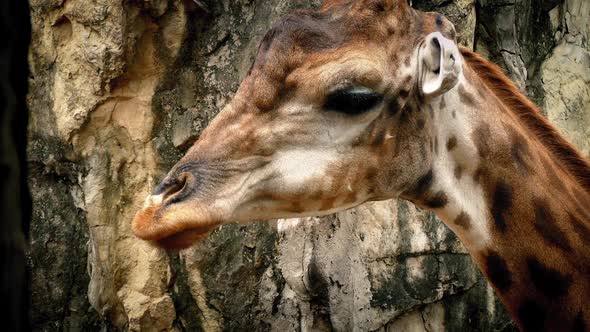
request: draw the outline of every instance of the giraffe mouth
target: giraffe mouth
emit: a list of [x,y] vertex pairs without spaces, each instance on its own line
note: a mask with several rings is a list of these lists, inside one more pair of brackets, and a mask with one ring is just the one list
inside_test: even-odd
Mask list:
[[208,234],[221,223],[216,221],[209,214],[197,209],[188,209],[180,207],[174,204],[170,205],[165,205],[162,198],[163,194],[162,195],[149,196],[143,208],[136,213],[132,222],[132,230],[135,236],[150,242],[159,247],[166,249],[182,249],[187,248],[207,237]]

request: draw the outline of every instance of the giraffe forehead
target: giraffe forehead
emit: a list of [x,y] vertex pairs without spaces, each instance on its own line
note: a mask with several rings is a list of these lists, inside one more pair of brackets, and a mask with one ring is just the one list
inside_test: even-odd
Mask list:
[[[356,10],[298,11],[274,24],[262,41],[247,82],[250,98],[258,110],[269,111],[274,109],[298,86],[305,86],[303,97],[316,99],[312,102],[319,102],[317,98],[323,96],[329,88],[335,85],[348,83],[367,86],[382,92],[395,84],[395,78],[401,74],[398,68],[404,65],[406,73],[401,76],[407,79],[412,77],[410,72],[412,67],[410,54],[420,35],[425,33],[425,25],[421,23],[428,15],[419,14],[405,5],[388,11],[384,6],[363,5]],[[380,84],[386,80],[389,84]]]
[[[371,55],[373,59],[378,58],[374,51],[378,46],[396,49],[395,45],[407,46],[407,41],[422,33],[421,24],[416,27],[403,19],[404,13],[375,8],[371,5],[362,5],[363,10],[325,11],[320,12],[305,10],[298,11],[275,23],[262,40],[253,68],[261,72],[270,72],[270,76],[285,76],[303,63],[307,64],[313,61],[313,56],[329,53],[338,57],[353,50],[372,49]],[[412,11],[415,20],[421,21],[421,17]]]
[[302,86],[308,88],[312,82],[321,93],[339,85],[362,85],[376,90],[380,88],[388,63],[385,61],[386,57],[384,50],[377,47],[370,49],[370,53],[367,48],[361,49],[347,48],[319,56],[315,56],[303,66],[295,70],[292,74],[287,77],[286,84],[289,86]]

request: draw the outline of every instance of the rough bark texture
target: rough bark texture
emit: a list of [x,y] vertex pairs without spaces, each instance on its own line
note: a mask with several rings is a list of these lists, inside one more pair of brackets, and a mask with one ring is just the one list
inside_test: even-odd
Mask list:
[[[513,324],[455,236],[437,218],[402,201],[373,203],[328,217],[220,227],[203,244],[179,253],[165,253],[131,236],[130,219],[145,197],[227,101],[249,69],[261,37],[274,20],[298,7],[318,7],[320,0],[243,0],[203,1],[155,0],[133,1],[32,0],[33,33],[29,103],[32,112],[29,153],[34,209],[30,262],[33,272],[33,324],[36,330],[140,330],[144,331],[293,330],[468,331],[514,330]],[[585,0],[545,1],[526,0],[414,0],[415,7],[443,12],[457,25],[460,41],[504,66],[519,85],[547,110],[547,115],[588,155],[590,151],[590,3]]]

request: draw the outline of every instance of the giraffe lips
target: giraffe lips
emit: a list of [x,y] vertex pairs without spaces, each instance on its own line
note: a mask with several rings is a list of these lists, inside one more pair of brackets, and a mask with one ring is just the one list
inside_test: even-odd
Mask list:
[[134,235],[144,240],[149,241],[159,247],[167,249],[184,249],[205,238],[209,232],[220,224],[210,218],[196,218],[197,213],[188,215],[179,210],[175,205],[164,206],[163,201],[160,196],[149,196],[143,208],[136,213],[132,222],[132,230]]

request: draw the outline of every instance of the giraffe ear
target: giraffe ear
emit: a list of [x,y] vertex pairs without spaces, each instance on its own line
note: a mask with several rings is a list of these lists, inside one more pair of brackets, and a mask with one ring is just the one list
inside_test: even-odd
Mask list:
[[418,66],[419,76],[419,83],[422,94],[425,98],[432,98],[443,94],[457,85],[462,69],[462,60],[457,45],[452,41],[446,38],[439,32],[435,32],[428,35],[418,51],[419,53],[419,62]]

